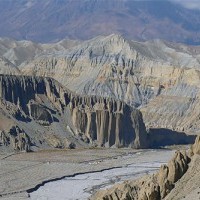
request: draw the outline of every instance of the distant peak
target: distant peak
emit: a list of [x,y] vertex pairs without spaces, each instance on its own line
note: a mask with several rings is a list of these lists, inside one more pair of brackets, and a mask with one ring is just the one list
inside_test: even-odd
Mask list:
[[120,34],[112,34],[108,36],[107,37],[107,38],[117,40],[125,40],[125,38]]

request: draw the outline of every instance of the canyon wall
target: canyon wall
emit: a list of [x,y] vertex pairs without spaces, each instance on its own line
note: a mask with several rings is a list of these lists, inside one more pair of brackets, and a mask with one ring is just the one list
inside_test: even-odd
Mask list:
[[19,66],[20,72],[27,75],[48,76],[54,78],[70,89],[80,94],[95,95],[114,98],[125,102],[133,107],[140,109],[143,114],[144,120],[147,128],[164,128],[186,133],[191,134],[197,134],[200,129],[199,117],[200,113],[198,108],[200,107],[199,71],[200,67],[199,60],[200,52],[200,48],[179,44],[175,44],[159,40],[144,42],[129,41],[118,35],[112,35],[105,37],[100,36],[82,43],[67,50],[40,56],[28,62],[23,63]]
[[[66,118],[73,123],[65,124],[71,131],[71,135],[79,137],[87,143],[90,144],[94,143],[99,146],[105,146],[109,147],[112,146],[121,147],[144,148],[148,146],[147,135],[146,129],[143,121],[141,112],[128,106],[126,103],[109,98],[90,96],[81,96],[74,93],[64,87],[56,81],[50,78],[23,76],[12,76],[0,75],[0,96],[2,103],[3,110],[19,121],[23,121],[28,124],[33,121],[43,127],[47,127],[55,123],[61,123],[62,118]],[[53,116],[53,112],[57,112],[62,116],[58,119]],[[32,137],[30,133],[28,137]]]

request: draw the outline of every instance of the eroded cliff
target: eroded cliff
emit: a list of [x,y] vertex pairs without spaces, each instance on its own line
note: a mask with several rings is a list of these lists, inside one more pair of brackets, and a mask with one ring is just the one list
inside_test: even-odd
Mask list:
[[199,121],[199,109],[195,109],[200,107],[199,100],[200,93],[199,86],[199,71],[200,67],[199,60],[200,51],[199,47],[195,47],[178,44],[174,44],[158,40],[142,42],[129,41],[118,35],[112,35],[105,37],[98,37],[82,43],[70,49],[46,55],[39,56],[29,62],[23,63],[18,67],[23,74],[34,74],[40,76],[49,76],[54,78],[72,90],[80,94],[99,95],[106,97],[110,97],[121,100],[134,107],[139,107],[143,115],[146,126],[150,128],[165,128],[177,131],[183,131],[189,133],[196,133],[200,130]]
[[126,200],[132,199],[139,200],[160,200],[164,199],[168,200],[193,199],[197,199],[200,197],[199,188],[200,181],[199,177],[200,167],[200,136],[197,136],[195,142],[188,151],[177,151],[172,159],[168,163],[167,165],[162,165],[157,173],[152,175],[148,175],[133,181],[126,181],[122,184],[118,184],[108,189],[99,191],[90,198],[91,200],[96,199],[101,200],[113,200],[111,199]]
[[[144,148],[148,146],[147,135],[146,129],[143,121],[141,112],[132,108],[122,101],[117,101],[113,99],[94,96],[81,96],[74,93],[64,87],[56,81],[50,78],[23,76],[12,76],[0,75],[0,86],[1,108],[2,112],[6,113],[14,122],[13,122],[26,131],[35,146],[41,146],[44,142],[55,147],[64,147],[67,142],[63,142],[63,139],[67,139],[75,142],[77,137],[80,145],[82,145],[86,143],[101,146],[112,146],[121,147]],[[1,124],[1,129],[4,130],[4,124]],[[41,133],[41,138],[39,138]]]
[[197,46],[188,46],[181,44],[175,44],[159,40],[143,42],[130,41],[118,35],[111,35],[106,37],[99,37],[86,41],[75,41],[65,40],[52,44],[36,44],[29,41],[17,41],[6,39],[0,39],[0,72],[4,74],[20,74],[52,77],[70,89],[80,94],[95,95],[121,100],[132,106],[140,109],[143,115],[146,127],[151,128],[164,128],[176,131],[183,131],[187,133],[197,134],[200,129],[199,122],[199,112],[196,108],[200,107],[199,98],[199,72],[200,66],[199,62],[200,48]]

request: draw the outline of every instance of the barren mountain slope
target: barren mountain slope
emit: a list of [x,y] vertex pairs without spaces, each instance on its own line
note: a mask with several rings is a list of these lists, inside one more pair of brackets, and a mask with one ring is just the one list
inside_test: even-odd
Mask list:
[[13,37],[17,39],[23,39],[42,42],[48,42],[62,39],[66,37],[73,39],[87,39],[101,35],[108,35],[113,33],[122,34],[129,39],[146,40],[158,38],[172,41],[199,44],[200,40],[200,34],[199,23],[200,11],[188,9],[183,7],[171,0],[158,1],[154,0],[148,1],[120,0],[47,0],[43,1],[39,0],[0,0],[0,11],[1,15],[0,24],[0,36]]
[[20,74],[20,72],[18,68],[12,63],[7,59],[5,57],[1,57],[0,55],[0,74],[8,74],[12,75],[17,74],[15,75]]
[[199,91],[200,47],[187,46],[180,44],[175,44],[159,40],[144,42],[136,42],[127,40],[118,35],[111,35],[106,37],[98,37],[80,44],[70,49],[37,57],[37,58],[27,63],[22,63],[19,67],[23,74],[32,74],[42,76],[49,76],[54,78],[74,91],[81,94],[98,95],[122,100],[134,107],[141,107],[147,127],[159,127],[194,133],[199,131],[199,113],[197,108],[199,107]]
[[0,104],[0,141],[2,149],[8,147],[15,150],[25,150],[41,148],[57,148],[89,146],[108,146],[123,147],[144,148],[148,146],[147,133],[140,111],[133,109],[123,102],[94,96],[80,96],[73,93],[54,80],[49,78],[21,76],[16,76],[0,75],[0,95],[1,99]]
[[134,107],[139,107],[143,113],[144,119],[147,127],[172,129],[189,133],[198,133],[199,129],[199,73],[200,66],[199,62],[200,56],[200,48],[192,46],[171,43],[159,40],[144,42],[129,41],[118,35],[112,35],[105,37],[101,36],[85,42],[64,40],[58,43],[46,44],[37,44],[26,41],[17,41],[6,39],[1,39],[0,47],[0,51],[2,58],[0,63],[1,67],[1,73],[6,74],[17,74],[22,73],[26,75],[32,75],[53,77],[61,83],[77,93],[81,94],[102,96],[122,100]]
[[8,38],[0,38],[0,56],[4,57],[17,66],[21,64],[22,62],[30,60],[37,56],[41,55],[42,54],[46,54],[59,51],[63,51],[67,49],[77,45],[81,43],[81,41],[71,40],[67,40],[65,39],[60,41],[56,43],[50,43],[46,44],[36,43],[29,41],[24,40],[20,41],[18,41]]

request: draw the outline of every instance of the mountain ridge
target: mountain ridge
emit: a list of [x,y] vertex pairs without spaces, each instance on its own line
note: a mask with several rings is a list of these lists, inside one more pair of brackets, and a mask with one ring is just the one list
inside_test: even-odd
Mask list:
[[[130,106],[138,108],[142,111],[145,123],[148,128],[159,128],[168,129],[181,132],[183,131],[189,134],[198,134],[199,128],[199,112],[197,108],[200,106],[199,101],[200,92],[199,87],[200,65],[200,46],[188,46],[180,43],[176,44],[160,40],[155,40],[144,42],[138,42],[127,39],[120,35],[113,34],[106,37],[100,36],[87,41],[65,41],[64,46],[59,43],[40,45],[40,52],[32,54],[30,50],[30,59],[25,59],[17,66],[19,73],[24,75],[52,77],[78,94],[83,95],[110,97],[125,102]],[[7,67],[2,62],[2,73],[13,73],[6,71]],[[9,61],[14,63],[12,56],[8,56]],[[26,46],[18,46],[23,49],[27,51]],[[7,48],[8,53],[14,50]]]
[[136,1],[128,0],[124,1],[120,0],[111,0],[107,1],[103,0],[99,1],[95,0],[89,0],[85,1],[79,0],[73,1],[69,0],[55,1],[56,0],[39,1],[39,0],[28,2],[24,0],[17,1],[11,0],[6,1],[2,0],[0,3],[1,18],[0,23],[0,36],[6,36],[13,37],[17,39],[22,39],[43,42],[57,41],[64,38],[75,39],[79,39],[83,40],[92,38],[99,35],[109,35],[112,33],[120,33],[126,38],[144,41],[144,40],[155,39],[159,38],[175,42],[182,42],[190,44],[200,44],[200,36],[199,21],[200,11],[188,9],[170,1]]

